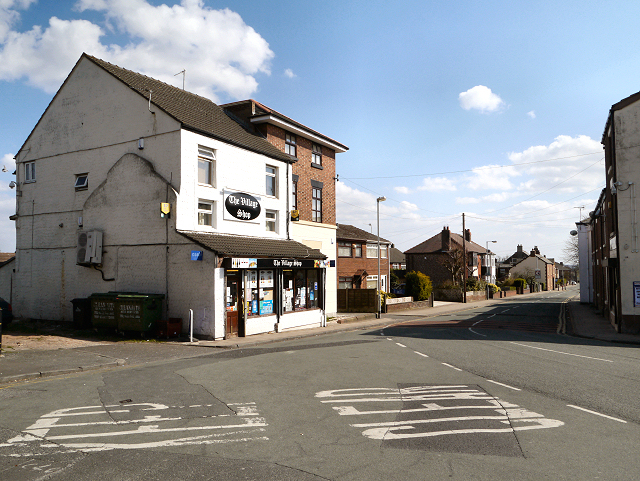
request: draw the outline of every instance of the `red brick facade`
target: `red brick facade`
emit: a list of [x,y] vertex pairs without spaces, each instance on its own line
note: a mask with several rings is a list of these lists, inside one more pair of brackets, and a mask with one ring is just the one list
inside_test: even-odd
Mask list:
[[[367,258],[366,253],[366,243],[357,242],[353,241],[352,244],[362,246],[362,257],[355,257],[355,248],[352,247],[352,257],[348,257],[338,256],[337,261],[337,266],[338,286],[339,288],[341,278],[346,278],[353,279],[352,288],[367,288],[366,275],[358,275],[364,270],[370,276],[378,276],[378,264],[377,257],[373,258]],[[389,267],[388,257],[380,259],[380,275],[388,277]]]
[[[322,145],[322,164],[320,168],[312,163],[312,142],[296,134],[296,155],[298,162],[294,163],[292,168],[293,174],[298,176],[297,195],[298,208],[301,220],[312,221],[312,180],[322,183],[322,223],[336,225],[335,190],[335,151]],[[266,137],[269,142],[284,152],[285,148],[285,134],[295,135],[277,126],[265,123],[258,128]]]

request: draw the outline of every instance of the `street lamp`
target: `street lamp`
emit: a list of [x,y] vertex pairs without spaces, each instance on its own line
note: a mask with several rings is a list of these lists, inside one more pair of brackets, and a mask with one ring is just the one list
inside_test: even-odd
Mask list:
[[[486,267],[491,267],[491,262],[489,252],[488,244],[491,243],[497,243],[496,239],[491,241],[486,241],[486,249],[488,264],[490,264]],[[492,269],[488,269],[489,273],[488,278],[489,276],[489,281],[490,283],[494,283],[491,275]]]
[[377,318],[381,318],[381,305],[380,292],[381,288],[380,275],[380,241],[379,228],[380,224],[379,221],[379,214],[380,202],[386,201],[386,197],[382,196],[376,199],[377,203],[377,248],[378,264],[377,287]]

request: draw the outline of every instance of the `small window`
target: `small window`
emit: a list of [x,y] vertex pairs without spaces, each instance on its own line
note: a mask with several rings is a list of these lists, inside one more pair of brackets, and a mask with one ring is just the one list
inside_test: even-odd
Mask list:
[[36,170],[35,161],[31,161],[33,162],[26,162],[25,165],[25,183],[35,182],[36,180]]
[[295,157],[297,156],[297,152],[296,137],[295,135],[287,134],[285,134],[285,153],[289,154]]
[[198,200],[198,225],[204,226],[208,226],[213,227],[214,209],[214,203],[210,201],[202,200]]
[[362,257],[362,246],[361,244],[357,244],[356,246],[355,244],[355,257],[360,258]]
[[198,147],[198,183],[201,184],[213,186],[215,185],[214,178],[215,154],[214,150],[203,147]]
[[339,284],[338,289],[352,289],[353,287],[353,278],[351,277],[339,277]]
[[292,206],[293,210],[298,210],[298,194],[297,196],[298,188],[298,183],[299,182],[295,181],[292,184]]
[[312,189],[312,222],[322,222],[322,189],[314,187]]
[[266,219],[266,231],[273,232],[277,232],[277,211],[268,210],[267,209],[265,213]]
[[316,143],[312,144],[312,163],[318,166],[322,166],[322,147]]
[[341,257],[352,257],[352,244],[349,242],[338,242],[338,256]]
[[377,245],[375,244],[367,244],[366,249],[366,254],[367,258],[377,258]]
[[277,168],[272,166],[266,165],[266,195],[273,196],[277,196]]
[[80,174],[76,175],[75,184],[74,186],[76,191],[83,190],[87,190],[88,188],[88,175],[89,174],[85,173],[84,174]]
[[377,289],[378,285],[378,278],[377,274],[372,276],[367,276],[366,282],[367,286],[367,289]]

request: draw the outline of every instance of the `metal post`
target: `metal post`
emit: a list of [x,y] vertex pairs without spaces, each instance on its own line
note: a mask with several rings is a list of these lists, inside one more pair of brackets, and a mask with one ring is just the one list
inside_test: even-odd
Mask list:
[[378,264],[377,287],[377,297],[376,295],[377,303],[377,318],[381,318],[381,303],[380,292],[381,288],[380,275],[380,235],[379,210],[380,202],[386,200],[386,197],[382,196],[377,198],[377,256]]
[[467,270],[467,265],[466,242],[466,238],[465,219],[465,215],[463,212],[462,216],[463,236],[462,235],[463,241],[463,258],[462,262],[463,266],[462,265],[463,271],[463,284],[462,288],[463,296],[463,303],[467,302],[466,290]]

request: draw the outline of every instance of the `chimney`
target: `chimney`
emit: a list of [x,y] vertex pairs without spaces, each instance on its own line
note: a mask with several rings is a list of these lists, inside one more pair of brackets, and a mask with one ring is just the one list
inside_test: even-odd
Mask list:
[[517,253],[523,253],[523,247],[522,245],[518,245],[517,248]]
[[442,248],[443,251],[447,251],[451,250],[450,239],[450,231],[448,226],[444,226],[441,234]]
[[465,232],[465,239],[467,242],[471,242],[471,234],[470,229],[466,229]]
[[530,252],[529,258],[530,257],[535,257],[536,254],[535,249],[532,249]]

